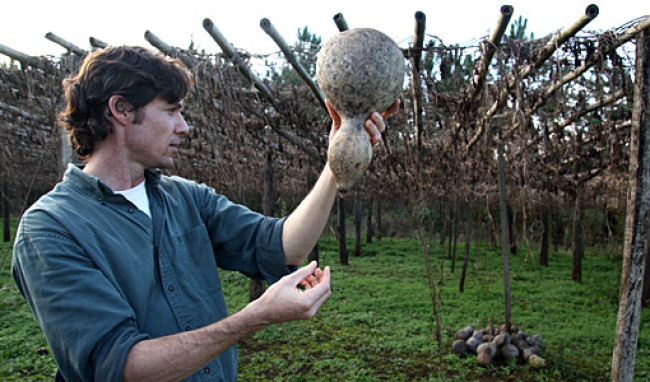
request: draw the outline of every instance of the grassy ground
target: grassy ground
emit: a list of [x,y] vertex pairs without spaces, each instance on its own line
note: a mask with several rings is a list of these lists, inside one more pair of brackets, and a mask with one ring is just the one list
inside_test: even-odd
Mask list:
[[[570,281],[570,255],[562,252],[551,254],[549,268],[537,266],[536,254],[520,254],[511,259],[512,320],[529,333],[542,333],[547,346],[543,354],[550,364],[545,368],[536,370],[527,365],[512,361],[483,368],[476,365],[475,357],[460,358],[449,351],[454,331],[469,324],[479,327],[503,323],[503,293],[500,251],[485,247],[472,248],[464,294],[458,290],[463,251],[460,245],[454,275],[449,271],[450,262],[445,258],[440,315],[442,326],[443,342],[440,348],[433,336],[435,325],[421,247],[418,241],[403,239],[386,239],[363,245],[363,257],[351,257],[349,266],[339,266],[336,242],[331,237],[321,240],[321,263],[332,267],[332,296],[313,320],[273,326],[240,343],[240,381],[590,381],[607,381],[613,345],[620,275],[620,256],[588,253],[583,264],[583,284]],[[51,380],[56,367],[50,354],[39,355],[39,349],[47,348],[44,337],[15,288],[9,274],[10,252],[0,274],[0,380]],[[650,380],[650,315],[647,308],[643,311],[636,363],[636,380]],[[247,303],[248,281],[237,273],[222,274],[230,311],[236,311]],[[439,248],[433,259],[436,280],[441,281]],[[3,246],[0,261],[6,253]]]

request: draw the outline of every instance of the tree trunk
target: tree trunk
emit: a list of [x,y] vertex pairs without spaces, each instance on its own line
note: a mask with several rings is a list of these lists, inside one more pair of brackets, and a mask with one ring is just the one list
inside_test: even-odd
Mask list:
[[382,203],[379,199],[377,203],[377,208],[376,212],[377,212],[376,222],[376,226],[375,231],[377,240],[381,240],[382,238],[382,215],[381,211]]
[[368,243],[372,243],[373,231],[372,219],[374,199],[371,195],[368,207],[368,213],[366,225],[366,242]]
[[[543,183],[544,190],[542,206],[542,234],[540,247],[539,260],[539,265],[548,267],[549,231],[549,212],[550,196],[549,189],[550,181],[548,176],[545,176],[545,180]],[[548,123],[544,123],[543,135],[544,141],[544,149],[548,152],[550,148],[550,143]],[[547,164],[548,160],[544,158],[542,163]]]
[[510,330],[511,326],[511,303],[509,264],[509,242],[510,244],[508,217],[507,211],[506,188],[505,162],[502,142],[499,142],[497,151],[498,157],[498,184],[500,200],[501,222],[501,234],[503,261],[504,288],[505,306],[505,324],[507,329]]
[[361,233],[362,211],[362,207],[361,194],[360,187],[357,187],[356,191],[355,210],[355,217],[354,221],[355,231],[355,244],[354,249],[353,256],[357,256],[357,257],[361,255]]
[[338,199],[338,232],[339,254],[339,261],[341,265],[348,265],[349,263],[348,257],[349,257],[346,240],[345,214],[345,206],[344,199],[339,194]]
[[581,284],[582,259],[584,255],[583,234],[583,218],[584,214],[583,199],[583,193],[582,186],[579,186],[576,192],[577,194],[575,202],[573,224],[572,256],[572,280]]
[[491,207],[489,203],[489,198],[490,197],[486,198],[486,209],[488,217],[489,223],[489,231],[491,244],[493,249],[496,249],[497,245],[496,236],[496,231],[497,231],[494,217],[492,213]]
[[473,211],[475,195],[475,182],[472,182],[470,188],[470,197],[468,214],[467,221],[466,236],[465,241],[464,256],[461,274],[459,287],[459,291],[462,293],[464,290],[464,286],[467,267],[471,242],[471,237],[473,218]]
[[[274,186],[274,180],[273,157],[271,150],[267,150],[266,155],[263,202],[263,214],[267,216],[273,216],[274,212],[275,195]],[[257,299],[264,293],[266,286],[266,282],[263,280],[258,280],[250,279],[249,286],[249,302]]]
[[440,246],[443,247],[443,248],[442,254],[444,258],[444,246],[448,230],[450,230],[450,224],[449,224],[451,217],[451,204],[447,201],[445,201],[444,215],[442,223],[443,227],[442,234],[440,240]]
[[548,220],[549,214],[548,199],[548,195],[547,193],[546,201],[542,208],[542,233],[540,249],[539,258],[539,264],[542,266],[548,266],[548,261],[549,239],[548,241],[549,233],[549,224]]
[[636,76],[630,145],[629,176],[624,251],[615,341],[612,364],[612,381],[617,382],[633,381],[635,361],[641,316],[641,294],[648,227],[647,222],[649,210],[650,189],[650,39],[650,31],[644,30],[637,39],[636,64]]
[[552,241],[554,251],[557,252],[559,247],[564,244],[562,242],[563,232],[562,230],[563,226],[561,216],[558,207],[552,207],[550,212],[551,216],[552,223],[550,228],[551,230],[551,243]]

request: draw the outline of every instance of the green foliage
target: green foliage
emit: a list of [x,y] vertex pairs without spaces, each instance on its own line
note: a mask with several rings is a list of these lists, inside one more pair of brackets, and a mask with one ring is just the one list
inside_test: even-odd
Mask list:
[[[470,324],[479,327],[503,322],[503,292],[500,250],[485,246],[472,246],[464,294],[458,291],[460,268],[453,275],[448,271],[449,260],[439,258],[443,248],[435,246],[431,259],[436,280],[440,280],[441,294],[442,348],[434,340],[435,323],[421,245],[417,240],[384,238],[368,244],[363,241],[362,257],[351,257],[349,266],[339,266],[336,240],[325,236],[320,243],[321,264],[332,267],[332,295],[314,319],[272,326],[239,343],[241,381],[498,381],[607,381],[613,346],[619,286],[620,258],[606,253],[587,251],[583,264],[583,284],[570,281],[571,255],[562,251],[550,254],[550,267],[539,267],[533,258],[523,255],[511,256],[512,318],[527,333],[542,333],[547,346],[543,354],[550,365],[540,371],[516,361],[498,363],[487,369],[478,366],[474,357],[459,357],[451,353],[450,348],[455,330]],[[52,380],[56,367],[51,354],[38,355],[47,347],[43,334],[14,286],[7,261],[0,274],[0,380],[17,381]],[[246,306],[248,295],[248,279],[237,272],[221,272],[225,296],[231,313]],[[645,307],[642,317],[636,362],[635,381],[650,378],[650,317]],[[440,276],[441,262],[444,269],[444,279]]]
[[[322,38],[310,32],[306,25],[303,30],[299,28],[296,35],[297,39],[293,47],[293,51],[298,61],[313,78],[315,76],[316,54],[320,50]],[[275,70],[275,65],[269,63],[271,70],[267,72],[267,75],[276,86],[280,86],[287,85],[295,87],[303,85],[303,81],[290,64],[283,60],[279,70]]]
[[448,92],[457,91],[466,86],[468,80],[473,71],[473,67],[474,63],[470,54],[458,45],[447,47],[448,54],[436,54],[436,44],[435,40],[430,40],[427,44],[423,56],[423,65],[428,77],[435,81],[435,86],[439,92]]
[[516,40],[522,41],[529,40],[534,40],[534,33],[531,33],[530,36],[526,36],[527,25],[528,23],[528,19],[521,16],[519,16],[519,19],[515,20],[510,26],[510,38]]
[[[47,343],[41,330],[28,308],[24,300],[16,288],[10,273],[11,257],[11,244],[2,242],[0,246],[0,263],[4,265],[0,270],[0,321],[0,381],[22,381],[53,380],[56,370],[56,365],[52,356],[49,352]],[[12,228],[16,226],[16,220],[12,218]]]

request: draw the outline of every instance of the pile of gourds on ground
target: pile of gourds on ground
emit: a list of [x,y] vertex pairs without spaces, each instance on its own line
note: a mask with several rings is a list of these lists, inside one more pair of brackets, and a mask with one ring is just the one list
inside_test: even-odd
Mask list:
[[544,345],[541,334],[529,335],[513,324],[509,332],[504,325],[496,329],[491,325],[484,329],[476,330],[470,325],[458,331],[455,335],[455,340],[452,345],[452,351],[459,355],[472,354],[476,354],[478,364],[485,367],[499,359],[506,360],[516,358],[528,363],[535,368],[541,368],[546,366],[546,360],[539,355],[540,350],[544,349]]

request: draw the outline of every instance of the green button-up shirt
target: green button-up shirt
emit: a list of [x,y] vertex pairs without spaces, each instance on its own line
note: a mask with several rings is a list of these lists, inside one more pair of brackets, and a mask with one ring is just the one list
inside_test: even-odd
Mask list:
[[[104,183],[70,165],[62,182],[33,205],[22,217],[14,244],[13,275],[17,285],[44,331],[62,376],[68,381],[121,381],[123,368],[128,351],[138,341],[202,327],[225,318],[227,314],[217,268],[239,271],[251,277],[273,282],[290,272],[285,263],[281,239],[284,219],[268,218],[231,202],[208,187],[177,177],[167,177],[153,171],[146,171],[147,190],[152,217],[150,218],[122,196],[114,193]],[[236,377],[236,350],[234,346],[187,380],[194,381],[234,381]]]

